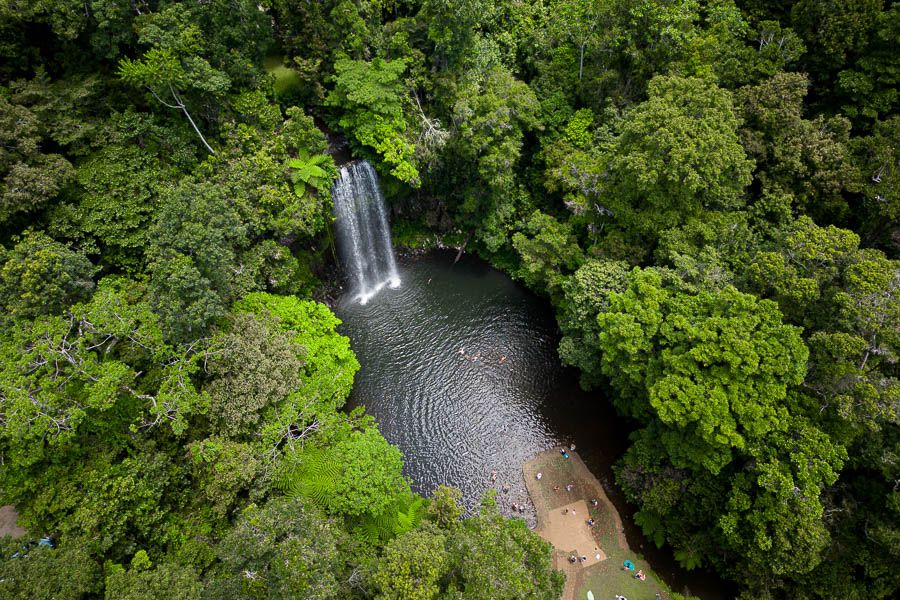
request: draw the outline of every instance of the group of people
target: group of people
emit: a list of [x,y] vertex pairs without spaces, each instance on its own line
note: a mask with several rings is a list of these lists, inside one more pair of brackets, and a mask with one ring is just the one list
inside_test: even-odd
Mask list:
[[[512,512],[517,513],[524,513],[526,509],[526,505],[517,503],[513,502],[515,503],[511,503],[511,508]],[[490,474],[490,480],[495,483],[497,481],[498,471],[493,469]],[[502,493],[509,493],[511,487],[505,483],[501,487]],[[541,475],[539,472],[537,479],[541,479]]]
[[583,555],[579,557],[575,555],[570,555],[568,561],[573,564],[579,562],[583,563],[587,561],[587,556]]
[[[631,561],[626,559],[623,563],[623,570],[628,571],[632,571],[635,569],[635,565]],[[642,581],[646,581],[646,576],[642,570],[638,570],[634,577]]]

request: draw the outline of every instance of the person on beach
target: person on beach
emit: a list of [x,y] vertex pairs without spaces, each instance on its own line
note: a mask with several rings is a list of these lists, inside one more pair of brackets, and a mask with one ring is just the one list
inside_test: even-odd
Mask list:
[[539,471],[536,475],[536,479],[539,480],[541,480],[542,476],[542,473],[540,472]]
[[567,484],[566,486],[566,490],[567,492],[571,492],[573,488],[573,484]]
[[591,499],[591,504],[593,507],[597,507],[599,503],[598,502],[596,499]]
[[558,492],[560,490],[560,486],[559,485],[555,485],[553,488],[554,491]]
[[494,482],[496,481],[497,477],[497,472],[496,470],[492,470],[491,473],[491,481]]

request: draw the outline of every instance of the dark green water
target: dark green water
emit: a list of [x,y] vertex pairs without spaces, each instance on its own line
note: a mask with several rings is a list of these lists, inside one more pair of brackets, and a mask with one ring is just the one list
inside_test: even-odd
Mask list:
[[[515,512],[534,525],[534,514],[526,493],[521,469],[523,463],[545,448],[575,443],[582,458],[601,482],[622,515],[630,546],[643,552],[656,570],[677,590],[690,589],[705,599],[722,598],[717,581],[701,574],[681,572],[664,552],[653,552],[629,517],[632,512],[612,482],[611,466],[626,448],[628,430],[603,398],[579,391],[576,372],[561,367],[557,356],[558,332],[549,305],[480,260],[465,257],[454,266],[454,252],[433,252],[425,255],[401,257],[398,262],[402,286],[398,289],[384,289],[362,306],[348,295],[335,310],[344,323],[340,331],[348,336],[361,365],[348,406],[364,406],[377,420],[385,437],[404,452],[405,472],[417,492],[428,496],[439,483],[461,488],[467,508],[473,509],[487,489],[498,488],[498,502],[504,514],[513,514],[512,504],[525,505],[525,513]],[[499,474],[495,483],[490,482],[493,469]]]
[[511,489],[500,501],[504,511],[514,504],[527,504],[520,466],[540,450],[568,440],[553,419],[554,392],[564,382],[556,356],[555,322],[542,303],[501,273],[475,261],[465,260],[453,266],[453,253],[434,253],[400,260],[402,286],[398,289],[385,289],[363,306],[350,299],[336,310],[362,366],[349,402],[350,406],[363,405],[377,419],[384,435],[404,452],[407,473],[416,490],[427,495],[441,482],[462,489],[467,507],[472,508],[490,485],[491,470],[498,471],[497,488],[506,482]]

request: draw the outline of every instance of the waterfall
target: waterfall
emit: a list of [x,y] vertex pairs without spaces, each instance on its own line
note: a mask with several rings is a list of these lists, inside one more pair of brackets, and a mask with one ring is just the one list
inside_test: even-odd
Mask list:
[[335,225],[341,261],[350,278],[353,292],[360,303],[364,304],[387,284],[392,288],[399,287],[400,281],[392,246],[384,199],[379,187],[377,175],[368,161],[360,160],[345,164],[340,170],[340,176],[332,190],[333,204],[336,221]]

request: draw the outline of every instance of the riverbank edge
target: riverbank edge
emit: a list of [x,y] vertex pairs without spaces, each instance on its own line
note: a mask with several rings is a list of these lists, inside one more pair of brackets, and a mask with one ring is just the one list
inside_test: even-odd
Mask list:
[[[542,534],[548,523],[549,513],[552,508],[538,489],[537,472],[546,469],[549,462],[560,459],[559,452],[554,448],[541,452],[523,465],[523,474],[527,491],[536,514],[536,526],[534,531],[543,538]],[[617,542],[622,550],[627,548],[622,521],[599,482],[588,469],[577,453],[572,452],[569,459],[585,481],[593,483],[596,490],[595,498],[610,510],[615,521]],[[569,552],[563,549],[554,548],[553,566],[566,574],[566,584],[562,596],[562,600],[574,600],[576,592],[582,586],[584,578],[584,569],[578,564],[571,564],[568,560]]]
[[[614,572],[619,570],[623,556],[628,557],[647,573],[649,581],[664,598],[671,598],[670,591],[644,560],[628,546],[621,517],[600,483],[575,451],[570,451],[568,460],[564,463],[565,469],[573,471],[571,480],[577,482],[577,496],[588,504],[591,498],[599,502],[597,510],[607,514],[612,520],[615,532],[614,539],[616,548],[601,548],[615,564],[611,565]],[[554,469],[558,470],[562,459],[557,448],[551,448],[538,454],[524,464],[522,468],[525,485],[536,514],[535,533],[546,539],[544,531],[548,524],[550,511],[558,508],[550,503],[541,491],[541,486],[549,486],[548,477],[537,480],[537,473],[551,474]],[[579,563],[571,564],[567,559],[572,550],[554,547],[553,566],[566,575],[566,584],[562,596],[562,600],[576,600],[579,592],[584,590],[594,572],[609,569],[610,565],[598,564],[584,568]],[[598,598],[604,596],[597,588],[594,592]]]

